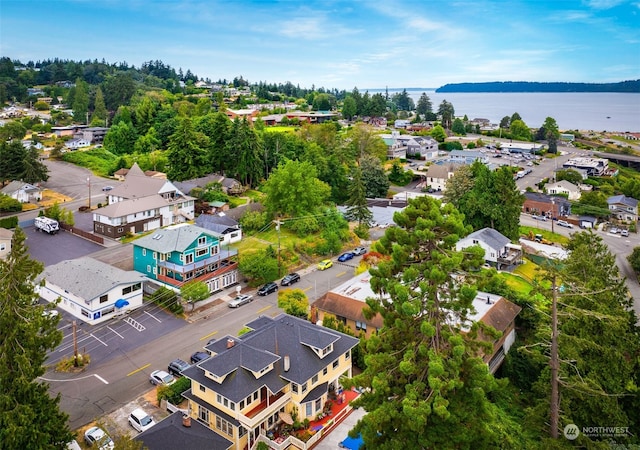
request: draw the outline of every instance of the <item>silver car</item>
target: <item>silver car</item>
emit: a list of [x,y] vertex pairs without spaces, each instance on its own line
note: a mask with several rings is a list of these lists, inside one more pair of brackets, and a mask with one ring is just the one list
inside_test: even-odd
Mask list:
[[246,294],[242,294],[237,296],[227,304],[231,308],[236,308],[245,304],[250,303],[253,299],[254,298],[250,295]]

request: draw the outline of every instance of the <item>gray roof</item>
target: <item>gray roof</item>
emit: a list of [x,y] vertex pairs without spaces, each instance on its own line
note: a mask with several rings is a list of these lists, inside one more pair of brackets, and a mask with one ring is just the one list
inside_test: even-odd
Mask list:
[[[261,387],[266,386],[273,392],[277,392],[289,382],[303,384],[328,365],[357,345],[358,339],[286,314],[281,314],[273,319],[263,316],[246,325],[253,330],[240,337],[225,336],[205,347],[216,355],[184,371],[184,375],[212,389],[232,401],[238,402]],[[221,385],[204,375],[204,370],[226,377]],[[323,349],[333,343],[333,350],[321,359],[311,348]],[[274,364],[274,368],[257,379],[250,371],[258,371],[270,364]],[[290,362],[289,371],[284,371],[284,356],[288,356]],[[227,343],[229,339],[234,341],[234,345],[228,348]]]
[[215,233],[197,226],[186,224],[175,226],[156,230],[153,234],[147,235],[133,242],[133,245],[162,253],[170,253],[174,251],[181,252],[185,250],[199,237],[203,234],[216,238],[219,238]]
[[[122,217],[132,214],[159,208],[169,205],[173,203],[159,195],[155,194],[150,196],[129,199],[113,203],[95,210],[93,214],[96,214],[111,218]],[[183,201],[185,198],[181,198]]]
[[156,450],[173,450],[178,449],[201,450],[225,450],[231,448],[233,443],[207,427],[196,420],[192,418],[190,427],[184,427],[182,420],[183,415],[181,411],[177,411],[144,432],[134,437],[133,439],[144,443],[145,448]]
[[626,206],[633,207],[637,207],[639,201],[631,197],[628,197],[624,195],[617,195],[608,198],[607,201],[608,205],[622,204]]
[[524,194],[526,200],[528,200],[551,204],[554,202],[559,205],[570,205],[570,203],[565,197],[559,196],[551,196],[543,193],[535,192],[528,192],[527,190]]
[[48,267],[41,273],[38,279],[43,279],[86,300],[97,298],[119,285],[128,284],[144,281],[146,277],[135,271],[125,271],[89,257],[84,257],[76,259],[63,261]]
[[184,194],[174,186],[170,181],[160,178],[148,177],[135,162],[129,171],[128,171],[124,181],[116,186],[114,189],[109,192],[109,195],[120,197],[127,199],[147,197],[160,193],[165,184],[171,185],[180,194]]
[[481,241],[485,243],[490,247],[497,250],[501,249],[511,241],[508,238],[496,230],[491,228],[484,228],[468,235],[465,239],[475,239]]
[[197,226],[214,231],[223,232],[219,230],[225,230],[229,228],[239,228],[238,223],[235,219],[226,215],[208,214],[202,214],[196,218],[195,223]]
[[17,181],[12,181],[6,186],[0,190],[4,194],[10,195],[21,190],[28,192],[39,191],[39,188],[28,183],[21,181]]

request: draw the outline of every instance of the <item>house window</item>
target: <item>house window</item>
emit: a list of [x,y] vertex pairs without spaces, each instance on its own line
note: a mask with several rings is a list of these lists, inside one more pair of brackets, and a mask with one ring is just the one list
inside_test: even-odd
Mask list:
[[147,272],[151,272],[151,266],[149,265],[147,265]]
[[233,435],[233,428],[231,424],[225,420],[218,416],[216,416],[216,428],[227,435],[232,437]]
[[100,298],[100,303],[104,303],[108,301],[108,294],[106,295],[102,295]]
[[105,316],[110,314],[114,312],[115,308],[114,307],[110,307],[103,310],[102,311],[102,316]]
[[245,406],[245,402],[244,399],[243,400],[242,399],[240,403],[240,407],[241,411]]
[[308,387],[307,388],[307,384],[306,381],[303,385],[302,383],[302,392],[303,394],[307,391]]
[[305,413],[307,417],[309,417],[313,415],[312,406],[313,405],[311,402],[307,402],[305,405]]
[[160,255],[160,261],[165,261],[166,259],[166,254],[162,253]]
[[254,402],[256,400],[258,400],[259,392],[257,391],[253,393],[253,398]]
[[206,255],[208,253],[208,249],[204,248],[200,249],[197,249],[196,252],[196,257],[200,257]]
[[345,354],[345,360],[349,360],[350,358],[350,351],[347,351]]
[[199,420],[207,424],[209,424],[209,411],[201,405],[198,405],[199,408],[198,413],[198,420]]
[[324,367],[323,370],[323,375],[327,375],[328,371],[327,367]]
[[152,256],[155,261],[157,258],[157,252],[154,251],[153,254],[153,256]]
[[206,237],[202,236],[204,237],[199,237],[198,240],[198,246],[202,246],[206,244]]
[[244,436],[247,432],[247,429],[241,426],[240,428],[239,426],[239,437],[240,437]]
[[292,391],[297,394],[299,392],[298,385],[296,383],[292,383]]
[[146,256],[146,249],[143,248],[142,251],[142,255],[145,256]]
[[318,412],[322,407],[321,398],[320,398],[315,401],[315,411]]
[[312,377],[312,385],[317,383],[318,381],[318,374],[317,374]]
[[251,399],[251,395],[249,395],[246,400],[247,407],[250,403],[251,405],[252,400]]
[[122,289],[122,295],[130,294],[129,293],[133,291],[133,286],[128,286]]
[[193,263],[193,255],[194,254],[190,253],[183,256],[185,256],[185,264],[189,264]]
[[213,255],[217,254],[219,250],[219,249],[217,245],[210,247],[210,254]]
[[222,403],[222,396],[219,394],[217,394],[216,399],[217,403]]
[[141,283],[137,283],[132,286],[132,291],[140,290],[141,288]]
[[120,233],[124,231],[123,227],[119,227],[118,226],[117,231]]
[[201,384],[199,386],[199,390],[202,392],[206,392],[206,387]]
[[362,330],[366,331],[367,327],[366,323],[364,322],[356,321],[355,328],[356,326],[356,330]]
[[88,311],[84,309],[81,309],[81,314],[86,317],[90,317],[90,315]]
[[339,361],[337,360],[335,360],[332,365],[332,368],[335,369],[338,367],[339,363]]

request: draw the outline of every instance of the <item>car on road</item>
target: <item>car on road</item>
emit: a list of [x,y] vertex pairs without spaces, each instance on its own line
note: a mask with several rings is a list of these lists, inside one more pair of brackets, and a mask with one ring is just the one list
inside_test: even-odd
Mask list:
[[355,256],[359,256],[365,254],[366,252],[366,248],[364,247],[355,247],[352,252]]
[[113,186],[104,186],[102,189],[103,192],[107,192],[112,190],[114,189]]
[[539,215],[533,214],[530,216],[535,220],[547,221],[547,217],[543,215]]
[[295,283],[300,281],[300,276],[299,274],[294,272],[287,275],[282,279],[281,284],[283,286],[288,286]]
[[351,252],[347,252],[342,254],[338,257],[338,261],[341,262],[345,262],[352,259],[355,255]]
[[89,447],[95,447],[101,450],[112,450],[115,446],[113,440],[100,428],[95,426],[86,430],[84,435],[85,441]]
[[563,220],[558,220],[557,223],[558,226],[566,227],[567,228],[573,228],[573,225]]
[[209,358],[211,356],[206,352],[198,351],[191,355],[190,360],[192,364],[196,364]]
[[163,385],[168,386],[176,382],[176,380],[174,376],[162,370],[155,370],[150,374],[150,378],[149,380],[151,384],[156,385]]
[[258,289],[257,294],[261,296],[265,296],[273,292],[277,292],[278,290],[278,286],[275,282],[271,282],[264,285],[260,288]]
[[171,361],[168,366],[168,373],[174,376],[181,376],[181,372],[186,369],[190,367],[190,364],[183,360],[179,359],[174,359],[176,360]]
[[145,431],[155,425],[154,419],[143,410],[137,407],[129,416],[128,421],[133,428],[139,432]]
[[251,303],[253,299],[252,295],[246,294],[242,294],[238,295],[232,300],[228,303],[228,307],[232,308],[236,308],[245,304]]
[[333,266],[333,262],[329,259],[325,259],[325,260],[320,261],[317,266],[319,270],[325,270]]

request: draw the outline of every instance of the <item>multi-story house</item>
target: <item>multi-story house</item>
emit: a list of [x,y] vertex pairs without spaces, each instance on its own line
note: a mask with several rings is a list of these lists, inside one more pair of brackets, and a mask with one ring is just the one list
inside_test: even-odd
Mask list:
[[549,194],[554,195],[558,195],[565,194],[569,200],[575,201],[580,199],[581,195],[581,191],[579,187],[572,183],[566,180],[562,180],[555,183],[545,185],[545,189]]
[[220,247],[220,237],[217,233],[195,226],[187,224],[180,224],[158,230],[154,233],[143,237],[133,242],[133,258],[134,270],[144,274],[149,278],[175,288],[179,288],[186,282],[193,280],[201,281],[207,284],[210,292],[216,292],[238,283],[237,251]]
[[11,245],[14,231],[0,227],[0,259],[6,259],[7,255],[11,252]]
[[[274,318],[263,316],[246,325],[251,331],[239,337],[226,336],[211,343],[205,347],[211,357],[183,371],[183,375],[191,380],[191,389],[182,394],[190,401],[188,409],[190,417],[232,442],[231,449],[253,448],[257,439],[269,441],[269,431],[275,429],[280,422],[292,423],[291,416],[296,416],[299,421],[314,420],[322,410],[332,394],[340,389],[340,377],[352,377],[352,350],[358,343],[358,339],[289,315],[282,314]],[[273,443],[275,448],[289,448],[290,443],[283,442],[279,444]]]
[[118,238],[127,234],[154,230],[164,226],[185,222],[194,218],[195,199],[186,195],[178,189],[169,181],[165,179],[146,176],[136,163],[127,174],[124,181],[108,193],[107,197],[108,205],[97,209],[93,212],[94,232],[111,238]]
[[638,219],[638,200],[624,195],[617,195],[607,198],[608,207],[611,212],[617,219],[632,222],[636,222]]

